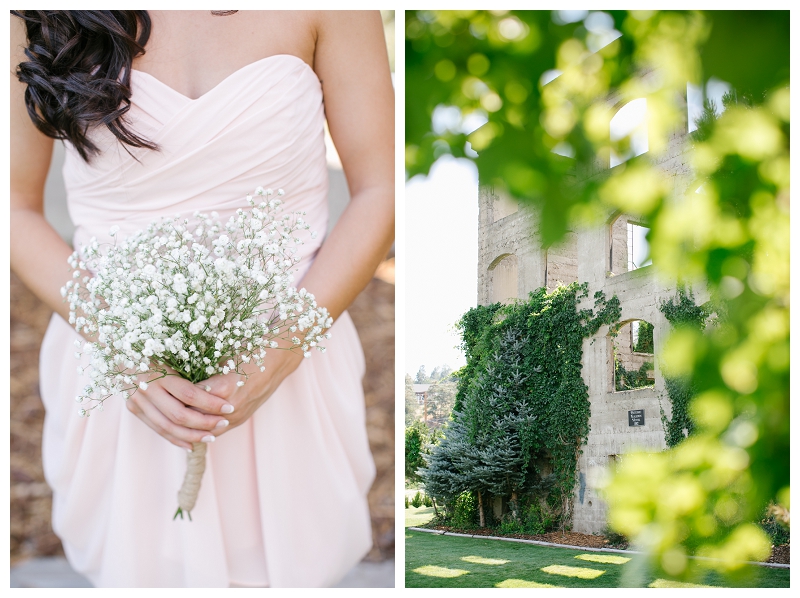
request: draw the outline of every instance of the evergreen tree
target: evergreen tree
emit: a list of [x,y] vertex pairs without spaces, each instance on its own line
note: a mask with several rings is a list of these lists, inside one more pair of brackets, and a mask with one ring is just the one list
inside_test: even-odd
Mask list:
[[405,434],[405,476],[408,481],[412,482],[419,482],[420,478],[418,474],[418,470],[425,465],[424,456],[427,451],[430,438],[430,433],[428,428],[422,421],[416,421],[410,426],[406,427]]
[[[428,493],[448,500],[464,491],[470,491],[477,496],[481,528],[486,524],[485,506],[490,496],[510,497],[515,517],[518,493],[533,481],[528,470],[535,438],[535,418],[524,394],[527,377],[523,372],[522,352],[524,344],[520,331],[512,328],[502,335],[487,367],[479,376],[467,395],[462,413],[456,412],[441,444],[432,451],[428,469],[422,474]],[[439,470],[447,467],[453,468],[445,473]]]
[[417,471],[427,494],[446,506],[447,512],[452,513],[455,500],[467,487],[465,477],[456,465],[459,455],[459,451],[463,450],[466,436],[465,427],[459,414],[454,412],[454,418],[448,425],[444,432],[444,437],[440,443],[432,447],[429,454],[424,455],[425,466]]
[[512,328],[505,331],[497,340],[496,347],[485,370],[480,374],[465,401],[465,412],[470,424],[471,439],[476,450],[470,455],[474,460],[471,469],[479,482],[480,488],[489,494],[510,499],[515,518],[518,494],[533,482],[532,472],[529,468],[533,451],[536,446],[535,418],[530,403],[530,397],[526,386],[529,376],[524,373],[523,362],[524,340],[520,330]]

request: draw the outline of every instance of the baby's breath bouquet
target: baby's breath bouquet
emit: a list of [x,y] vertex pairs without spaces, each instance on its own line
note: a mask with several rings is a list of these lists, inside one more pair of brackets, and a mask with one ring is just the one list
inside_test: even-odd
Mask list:
[[[179,375],[195,384],[215,374],[235,373],[243,377],[236,383],[241,386],[247,377],[242,366],[252,362],[264,372],[263,360],[267,349],[289,348],[302,351],[307,358],[313,348],[325,352],[320,342],[331,335],[325,332],[333,323],[325,308],[318,307],[313,295],[292,285],[297,249],[301,242],[297,234],[310,228],[302,219],[303,212],[281,215],[281,189],[273,199],[273,190],[260,188],[246,198],[250,208],[240,209],[223,226],[217,213],[195,213],[193,219],[162,219],[120,243],[116,226],[109,232],[116,242],[102,246],[95,238],[69,258],[74,276],[61,291],[70,304],[70,323],[91,342],[76,340],[78,359],[82,351],[91,355],[88,384],[76,399],[81,405],[79,415],[87,417],[94,408],[102,411],[104,400],[119,393],[127,399],[137,390],[167,375]],[[194,443],[175,516],[193,509],[205,464],[206,443]]]

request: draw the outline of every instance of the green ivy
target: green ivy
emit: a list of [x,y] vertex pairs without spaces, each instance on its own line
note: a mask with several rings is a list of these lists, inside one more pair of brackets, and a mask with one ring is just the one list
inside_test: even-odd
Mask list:
[[[588,296],[588,284],[573,283],[548,293],[545,287],[532,292],[527,300],[505,305],[478,306],[466,313],[458,323],[468,364],[458,372],[459,384],[454,417],[441,443],[432,449],[427,468],[420,472],[428,493],[452,504],[453,497],[468,492],[474,499],[481,495],[483,505],[489,505],[492,497],[502,496],[506,504],[518,502],[525,496],[538,496],[548,507],[547,525],[566,527],[571,523],[571,500],[576,478],[577,459],[588,435],[590,408],[588,389],[581,376],[583,339],[594,335],[602,325],[617,323],[622,312],[617,297],[607,300],[602,292],[594,294],[594,308],[579,309],[580,302]],[[514,517],[523,517],[515,511]]]
[[634,352],[647,353],[651,354],[654,352],[653,333],[654,328],[651,323],[644,321],[639,321],[639,329],[637,341],[633,349]]
[[648,377],[648,372],[652,370],[654,366],[652,362],[644,362],[638,370],[627,370],[615,354],[615,391],[622,391],[636,389],[654,385],[654,380]]
[[482,348],[480,344],[485,330],[491,326],[497,312],[502,307],[502,303],[495,303],[490,305],[473,308],[466,312],[456,324],[456,328],[459,332],[461,337],[460,349],[465,353],[466,365],[454,374],[458,380],[458,384],[453,411],[462,412],[466,390],[476,375]]
[[[662,420],[664,424],[666,445],[671,448],[675,446],[693,433],[695,426],[689,414],[689,404],[696,393],[688,378],[680,377],[672,377],[665,375],[665,384],[672,408],[672,418],[668,419],[662,409]],[[687,290],[683,287],[679,287],[675,298],[663,302],[660,309],[673,328],[689,327],[702,331],[711,312],[709,304],[697,305],[691,289]]]

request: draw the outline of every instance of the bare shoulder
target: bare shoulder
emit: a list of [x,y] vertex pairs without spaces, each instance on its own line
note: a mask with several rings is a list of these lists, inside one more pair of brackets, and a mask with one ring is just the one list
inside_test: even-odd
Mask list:
[[367,29],[382,28],[382,20],[379,10],[331,10],[327,11],[313,11],[317,27],[324,32],[337,33],[345,30],[350,31],[367,28]]
[[372,69],[385,70],[388,77],[388,59],[386,51],[382,19],[379,11],[319,11],[315,16],[315,28],[317,32],[317,44],[315,54],[315,62],[318,75],[323,75],[323,71],[331,69],[358,71],[365,67]]

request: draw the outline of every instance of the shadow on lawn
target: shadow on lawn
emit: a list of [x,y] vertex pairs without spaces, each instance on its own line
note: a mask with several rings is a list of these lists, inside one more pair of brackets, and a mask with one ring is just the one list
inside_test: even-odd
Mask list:
[[[406,530],[406,587],[679,587],[789,587],[789,570],[749,567],[747,574],[736,579],[725,579],[710,571],[693,584],[655,577],[649,573],[645,557],[640,555],[627,555],[587,552],[510,542],[438,535]],[[406,522],[423,516],[420,509],[406,515]]]

